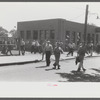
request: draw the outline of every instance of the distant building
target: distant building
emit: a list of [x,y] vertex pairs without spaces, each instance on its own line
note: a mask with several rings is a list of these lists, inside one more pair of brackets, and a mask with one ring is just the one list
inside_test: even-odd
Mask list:
[[[17,32],[19,37],[24,39],[26,41],[38,40],[41,44],[44,40],[50,40],[52,43],[53,44],[57,41],[62,41],[64,45],[65,48],[66,44],[67,44],[72,41],[73,42],[76,44],[79,44],[80,42],[84,42],[84,24],[68,21],[64,19],[47,19],[49,20],[44,20],[32,21],[18,22],[17,27]],[[95,45],[100,39],[99,32],[95,31],[97,30],[97,26],[87,25],[87,42],[93,41]]]

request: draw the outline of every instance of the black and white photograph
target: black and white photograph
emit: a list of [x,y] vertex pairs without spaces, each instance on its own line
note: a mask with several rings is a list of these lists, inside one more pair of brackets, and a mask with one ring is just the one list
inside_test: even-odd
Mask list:
[[[0,100],[2,96],[3,97],[12,100],[7,97],[19,97],[27,99],[32,97],[35,100],[37,100],[33,97],[45,100],[43,98],[55,99],[58,98],[66,98],[66,100],[75,100],[74,98],[80,97],[85,99],[85,97],[96,97],[100,97],[100,56],[100,2],[0,2]],[[69,99],[69,97],[73,98],[74,99]],[[97,99],[92,99],[95,100]]]
[[57,2],[53,3],[42,2],[36,3],[38,2],[20,2],[14,3],[16,2],[0,2],[0,82],[57,82],[61,83],[66,82],[100,82],[100,26],[100,3],[90,2],[91,3],[72,2],[70,3],[66,2],[62,3]]

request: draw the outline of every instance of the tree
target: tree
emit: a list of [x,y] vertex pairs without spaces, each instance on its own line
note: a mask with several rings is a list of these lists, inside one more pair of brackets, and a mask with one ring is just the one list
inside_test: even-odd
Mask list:
[[17,38],[17,30],[13,29],[8,33],[12,35],[12,37]]
[[0,36],[8,37],[8,33],[7,35],[8,31],[2,27],[0,27]]

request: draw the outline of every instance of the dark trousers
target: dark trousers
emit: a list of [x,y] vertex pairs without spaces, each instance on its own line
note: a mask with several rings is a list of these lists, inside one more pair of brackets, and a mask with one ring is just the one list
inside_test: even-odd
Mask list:
[[80,62],[77,70],[78,71],[82,70],[80,69],[82,68],[84,72],[85,70],[85,68],[83,66],[84,55],[79,55]]
[[8,49],[6,53],[7,55],[9,51],[11,56],[12,55],[13,55],[11,51],[11,49]]
[[31,52],[32,54],[34,50],[34,46],[32,44],[31,48]]
[[50,51],[46,51],[46,65],[49,66],[50,64],[50,60],[51,52]]
[[3,45],[1,53],[6,54],[7,48],[8,47],[4,46]]
[[35,55],[38,51],[38,46],[34,46],[34,53]]
[[71,54],[72,57],[73,55],[73,50],[74,52],[73,48],[70,48],[68,54],[67,55]]
[[55,54],[55,63],[52,65],[56,66],[54,67],[55,69],[57,65],[59,69],[60,66],[59,63],[60,58],[60,54]]
[[23,56],[25,53],[25,46],[23,46],[25,45],[21,46],[21,52]]

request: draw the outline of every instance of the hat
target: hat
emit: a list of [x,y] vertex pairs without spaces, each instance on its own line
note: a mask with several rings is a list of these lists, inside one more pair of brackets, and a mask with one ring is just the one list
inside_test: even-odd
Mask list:
[[50,41],[47,41],[47,43],[50,43]]

